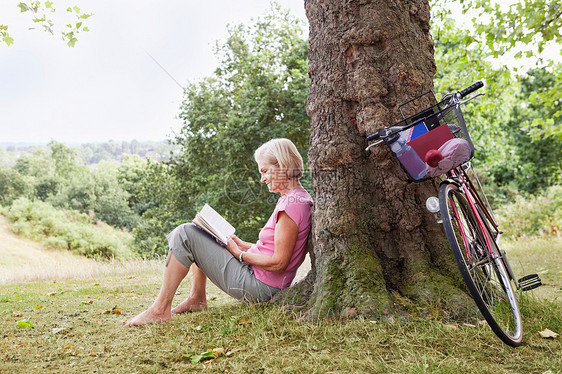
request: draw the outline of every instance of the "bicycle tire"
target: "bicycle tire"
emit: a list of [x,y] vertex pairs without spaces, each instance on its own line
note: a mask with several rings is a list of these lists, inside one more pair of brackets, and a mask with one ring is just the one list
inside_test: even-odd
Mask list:
[[470,207],[467,199],[457,185],[453,183],[443,183],[440,188],[439,195],[441,215],[446,235],[458,267],[470,293],[478,308],[492,330],[504,343],[515,347],[521,345],[523,337],[523,327],[519,307],[512,283],[501,256],[500,250],[492,237],[488,235],[492,248],[488,248],[484,235],[478,223],[477,217]]

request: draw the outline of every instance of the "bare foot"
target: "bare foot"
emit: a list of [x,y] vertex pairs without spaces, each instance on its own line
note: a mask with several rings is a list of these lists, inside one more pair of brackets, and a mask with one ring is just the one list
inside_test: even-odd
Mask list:
[[202,300],[197,300],[189,297],[176,307],[171,310],[172,315],[184,313],[189,312],[195,312],[205,310],[207,309],[207,304],[206,300],[200,301]]
[[166,322],[171,320],[171,313],[169,309],[167,312],[161,313],[156,311],[150,308],[122,324],[127,327],[138,326],[151,323],[159,323]]

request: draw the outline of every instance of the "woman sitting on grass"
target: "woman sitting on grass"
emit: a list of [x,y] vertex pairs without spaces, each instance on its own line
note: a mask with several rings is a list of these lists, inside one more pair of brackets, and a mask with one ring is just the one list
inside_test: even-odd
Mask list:
[[[153,323],[167,322],[175,314],[206,309],[206,279],[208,278],[218,287],[235,298],[249,302],[265,302],[280,290],[289,287],[298,269],[305,257],[307,249],[307,239],[311,226],[312,198],[299,182],[303,172],[303,160],[294,144],[289,139],[273,139],[259,147],[254,154],[261,176],[261,182],[266,183],[270,192],[281,194],[272,215],[260,233],[258,242],[254,244],[243,241],[234,236],[229,240],[226,248],[221,246],[209,235],[191,224],[180,225],[167,236],[170,248],[165,269],[163,282],[159,294],[151,306],[145,311],[124,323],[125,327]],[[191,268],[193,274],[191,291],[189,297],[175,308],[171,308],[173,298],[178,287]]]

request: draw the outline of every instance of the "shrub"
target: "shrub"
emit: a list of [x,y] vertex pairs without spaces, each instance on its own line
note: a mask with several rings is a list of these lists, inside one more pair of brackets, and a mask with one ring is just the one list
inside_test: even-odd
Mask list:
[[540,195],[526,199],[520,196],[514,202],[507,205],[499,210],[498,214],[501,227],[505,232],[505,236],[512,238],[516,238],[530,236],[559,236],[561,231],[562,223],[562,185],[555,185],[550,187]]
[[47,203],[39,201],[32,201],[26,198],[21,198],[13,202],[11,207],[4,210],[7,217],[13,222],[12,231],[33,240],[41,242],[53,248],[72,250],[74,253],[91,257],[127,257],[131,255],[132,238],[129,233],[117,230],[101,222],[94,224],[90,223],[88,215],[68,210],[56,209]]
[[6,168],[0,168],[0,204],[4,205],[8,205],[18,198],[29,194],[31,182],[33,178],[28,176],[22,175],[15,170]]
[[56,249],[67,249],[70,247],[69,246],[66,240],[56,237],[51,237],[53,236],[46,238],[45,243],[46,246]]

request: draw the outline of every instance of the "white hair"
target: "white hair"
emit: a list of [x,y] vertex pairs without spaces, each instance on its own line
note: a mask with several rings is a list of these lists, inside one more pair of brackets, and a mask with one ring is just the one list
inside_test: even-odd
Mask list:
[[303,161],[301,156],[293,142],[291,140],[284,138],[275,138],[263,144],[255,151],[254,155],[255,161],[261,160],[279,166],[281,170],[286,171],[289,178],[295,178],[299,179],[302,177],[304,170]]

